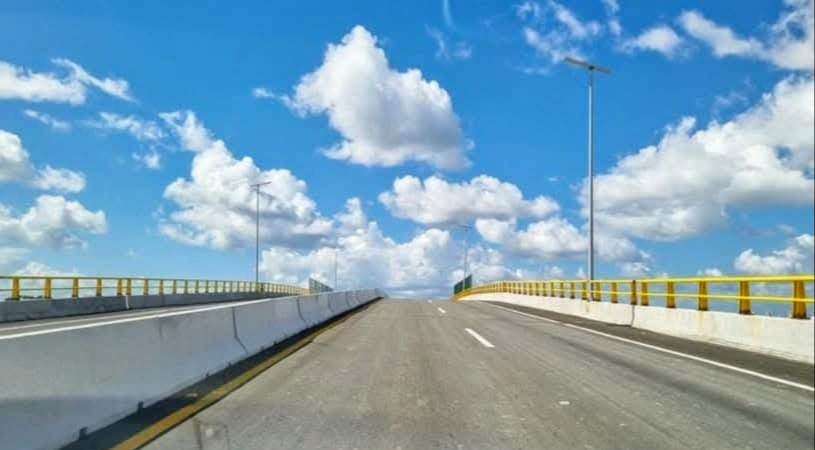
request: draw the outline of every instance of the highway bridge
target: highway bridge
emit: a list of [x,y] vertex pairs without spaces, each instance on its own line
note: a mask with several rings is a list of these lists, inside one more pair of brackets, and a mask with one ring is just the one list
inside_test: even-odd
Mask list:
[[[786,277],[625,280],[537,280],[488,283],[457,293],[453,299],[393,299],[380,289],[313,293],[297,287],[264,284],[123,278],[8,279],[0,326],[0,354],[4,376],[0,396],[0,448],[231,449],[481,449],[594,448],[647,449],[812,448],[815,434],[812,297],[812,275]],[[786,318],[750,314],[759,301],[790,305]],[[732,311],[712,311],[716,301],[729,302]],[[55,295],[57,286],[66,286],[64,300]]]

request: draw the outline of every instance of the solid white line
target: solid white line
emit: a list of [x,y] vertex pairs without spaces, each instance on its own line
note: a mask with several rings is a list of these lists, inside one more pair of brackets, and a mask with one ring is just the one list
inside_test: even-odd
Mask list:
[[[0,327],[0,332],[4,332],[14,330],[31,328],[44,327],[68,323],[78,323],[92,321],[99,321],[103,319],[97,317],[93,317],[89,318],[80,318],[60,320],[51,321],[46,323],[32,323],[24,325],[5,327]],[[121,316],[128,317],[135,317],[152,314],[155,314],[159,311],[151,311],[147,310],[134,313],[132,311],[121,311],[126,314],[121,314]],[[168,308],[161,308],[160,311],[166,311]],[[111,314],[117,314],[114,310]],[[129,312],[132,314],[127,314]]]
[[656,351],[687,359],[706,364],[740,373],[784,385],[797,388],[811,392],[815,392],[815,387],[787,380],[769,375],[700,357],[633,340],[617,336],[591,329],[563,322],[526,313],[498,305],[487,303],[491,306],[521,315],[538,319],[591,333],[611,339],[650,349]]
[[443,309],[439,307],[437,307],[437,308],[441,314],[446,314],[446,311]]
[[257,303],[277,300],[277,298],[270,298],[247,301],[237,302],[180,311],[167,312],[148,315],[103,321],[81,325],[53,328],[7,335],[0,335],[0,341],[32,336],[84,329],[118,324],[158,318],[169,317],[216,310]]
[[490,348],[494,348],[494,345],[473,330],[469,328],[465,328],[465,331],[468,333],[478,341],[485,347]]

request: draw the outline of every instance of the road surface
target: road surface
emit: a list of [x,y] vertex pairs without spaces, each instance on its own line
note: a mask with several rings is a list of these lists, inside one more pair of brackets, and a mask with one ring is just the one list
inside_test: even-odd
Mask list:
[[375,304],[320,335],[314,342],[293,354],[220,401],[147,445],[149,450],[210,449],[260,450],[273,449],[597,449],[742,449],[813,448],[815,405],[811,391],[688,359],[510,311],[483,302],[410,301],[386,300]]

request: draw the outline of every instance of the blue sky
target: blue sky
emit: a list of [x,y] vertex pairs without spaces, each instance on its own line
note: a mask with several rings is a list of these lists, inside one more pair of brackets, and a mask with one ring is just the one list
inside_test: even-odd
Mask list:
[[448,1],[411,2],[247,2],[227,7],[221,1],[196,4],[6,1],[0,9],[0,225],[0,272],[73,272],[87,274],[249,278],[254,274],[253,181],[273,180],[264,191],[263,270],[268,279],[301,284],[309,275],[332,281],[334,251],[339,253],[340,286],[376,284],[395,291],[417,294],[444,292],[460,274],[465,233],[457,226],[468,224],[471,268],[478,280],[519,277],[574,276],[585,266],[585,211],[581,199],[586,167],[586,74],[559,62],[570,54],[610,67],[611,75],[597,79],[596,138],[599,276],[651,276],[663,274],[812,272],[813,260],[813,5],[811,1],[691,2],[478,2]]

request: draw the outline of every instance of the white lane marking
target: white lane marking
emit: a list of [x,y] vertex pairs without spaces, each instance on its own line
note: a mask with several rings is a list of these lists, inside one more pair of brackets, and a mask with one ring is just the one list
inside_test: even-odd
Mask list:
[[437,307],[437,308],[441,314],[446,314],[446,312],[443,308],[439,307]]
[[88,324],[63,327],[52,328],[6,335],[0,335],[0,341],[31,336],[41,335],[103,326],[119,324],[156,318],[170,317],[208,311],[216,310],[257,303],[277,300],[277,298],[268,298],[255,300],[238,302],[192,309],[186,309],[183,311],[176,311],[137,316],[111,320],[107,321],[101,321]]
[[469,328],[465,328],[465,331],[468,333],[478,341],[485,347],[490,348],[494,348],[494,345],[487,340],[483,337],[473,330]]
[[[92,317],[90,318],[80,318],[60,320],[50,321],[46,323],[33,323],[24,325],[5,327],[0,327],[0,332],[3,332],[21,329],[44,327],[69,323],[78,323],[92,321],[99,321],[103,319],[96,317]],[[124,311],[125,314],[117,314],[126,317],[138,317],[144,315],[155,314],[162,311],[166,311],[170,308],[161,308],[157,311],[141,311],[136,313],[128,314]]]
[[591,329],[567,323],[522,312],[509,308],[498,305],[487,303],[491,306],[525,316],[535,318],[567,327],[580,330],[619,341],[624,342],[675,356],[729,370],[784,385],[797,388],[811,392],[815,392],[815,387],[787,380],[758,372],[700,357],[629,339],[617,336]]
[[427,300],[428,303],[432,303],[432,300]]
[[560,406],[566,406],[570,405],[570,402],[568,401],[560,401],[558,402]]

